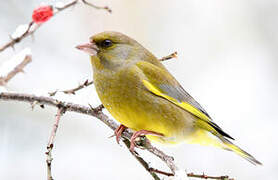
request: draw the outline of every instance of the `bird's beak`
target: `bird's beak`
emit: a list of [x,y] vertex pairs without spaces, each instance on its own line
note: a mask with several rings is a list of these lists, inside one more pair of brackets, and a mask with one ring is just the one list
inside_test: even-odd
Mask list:
[[88,43],[76,46],[76,48],[85,52],[92,56],[98,55],[97,54],[99,50],[99,49],[96,45],[95,43],[91,42],[89,43]]

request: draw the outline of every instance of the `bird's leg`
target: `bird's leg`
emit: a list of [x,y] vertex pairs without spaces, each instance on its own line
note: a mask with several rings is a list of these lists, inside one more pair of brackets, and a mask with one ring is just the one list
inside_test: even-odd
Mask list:
[[120,138],[122,133],[127,127],[121,124],[115,131],[116,140],[119,145]]
[[137,137],[144,135],[151,135],[163,137],[164,136],[163,134],[152,131],[144,130],[138,130],[140,131],[136,131],[135,134],[134,132],[130,140],[130,151],[131,151],[133,152],[136,145],[135,146],[135,141]]

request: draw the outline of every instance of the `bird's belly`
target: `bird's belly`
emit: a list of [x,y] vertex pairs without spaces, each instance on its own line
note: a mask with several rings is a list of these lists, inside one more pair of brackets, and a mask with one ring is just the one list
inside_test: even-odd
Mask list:
[[130,89],[118,87],[111,87],[103,92],[104,93],[99,93],[100,98],[105,107],[111,114],[114,118],[122,124],[136,131],[141,130],[146,130],[161,133],[165,136],[163,137],[147,136],[151,139],[163,143],[177,143],[181,142],[190,134],[191,134],[194,128],[193,122],[195,117],[190,114],[184,110],[165,99],[156,96],[150,93],[146,90],[142,90]]

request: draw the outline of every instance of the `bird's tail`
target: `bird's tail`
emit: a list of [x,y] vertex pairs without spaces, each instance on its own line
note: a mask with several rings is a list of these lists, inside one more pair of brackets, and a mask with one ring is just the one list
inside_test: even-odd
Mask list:
[[200,119],[198,119],[195,124],[197,128],[195,132],[195,133],[192,134],[191,138],[188,139],[187,142],[197,144],[205,145],[214,146],[222,148],[226,150],[232,151],[250,162],[255,165],[262,165],[262,163],[257,160],[251,155],[234,144],[229,140],[226,138],[230,138],[233,139],[218,126],[214,123],[204,121]]
[[223,149],[235,152],[237,154],[245,159],[251,163],[255,165],[262,165],[262,163],[260,162],[251,155],[237,146],[227,139],[223,137],[218,138],[223,142]]

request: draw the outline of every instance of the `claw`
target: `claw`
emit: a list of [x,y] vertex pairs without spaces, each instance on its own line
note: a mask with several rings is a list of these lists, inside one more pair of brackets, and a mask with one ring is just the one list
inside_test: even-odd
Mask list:
[[120,138],[122,133],[127,127],[121,124],[115,131],[116,140],[119,145]]
[[134,149],[136,145],[135,142],[137,137],[144,135],[153,135],[162,137],[165,136],[161,133],[153,132],[154,131],[142,130],[138,130],[140,131],[136,131],[135,134],[134,132],[130,140],[130,151],[134,152]]

